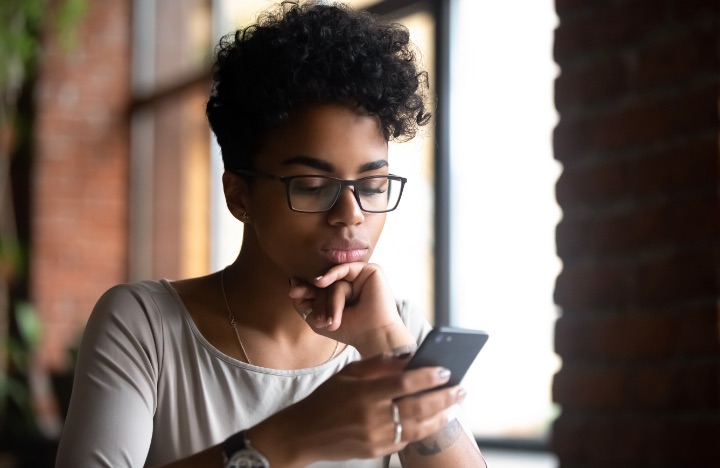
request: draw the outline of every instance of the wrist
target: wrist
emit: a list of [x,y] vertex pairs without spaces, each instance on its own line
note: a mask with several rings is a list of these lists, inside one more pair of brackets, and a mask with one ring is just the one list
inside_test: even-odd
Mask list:
[[264,455],[267,459],[271,468],[288,468],[302,467],[307,464],[302,462],[302,450],[297,446],[298,437],[292,435],[293,431],[289,422],[281,420],[283,412],[280,412],[251,428],[246,431],[246,436],[254,448]]
[[415,339],[399,319],[397,323],[364,333],[353,345],[360,353],[363,358],[367,358],[384,353],[400,354],[413,351],[418,347]]
[[227,438],[221,446],[223,457],[223,464],[225,468],[238,468],[248,466],[269,468],[270,464],[267,458],[253,446],[248,439],[246,431],[240,431]]

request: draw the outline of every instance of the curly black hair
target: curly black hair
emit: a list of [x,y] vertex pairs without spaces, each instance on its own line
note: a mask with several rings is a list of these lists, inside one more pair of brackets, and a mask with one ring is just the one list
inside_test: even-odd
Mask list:
[[259,16],[256,24],[222,37],[217,47],[213,73],[213,86],[206,108],[207,116],[222,151],[224,164],[227,169],[244,169],[253,167],[252,158],[258,151],[267,132],[286,121],[293,110],[309,105],[327,102],[346,102],[358,106],[371,115],[377,115],[386,140],[406,141],[415,136],[419,125],[425,125],[430,119],[427,100],[428,81],[426,72],[417,69],[416,56],[407,28],[399,24],[384,22],[367,12],[353,10],[345,4],[328,5],[287,1]]

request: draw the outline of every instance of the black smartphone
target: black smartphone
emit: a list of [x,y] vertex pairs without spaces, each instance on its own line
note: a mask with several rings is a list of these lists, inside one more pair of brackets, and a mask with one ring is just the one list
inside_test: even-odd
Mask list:
[[451,370],[450,380],[445,384],[432,390],[453,386],[459,384],[485,344],[489,336],[485,331],[451,327],[435,327],[430,331],[406,366],[407,370],[433,366],[441,366]]

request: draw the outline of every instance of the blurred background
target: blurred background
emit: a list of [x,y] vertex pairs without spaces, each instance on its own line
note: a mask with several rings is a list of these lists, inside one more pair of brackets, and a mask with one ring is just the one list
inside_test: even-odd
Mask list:
[[[391,145],[391,170],[410,179],[400,208],[391,215],[373,260],[383,265],[398,296],[420,303],[433,323],[484,329],[492,336],[464,381],[470,393],[462,411],[492,467],[720,467],[719,250],[718,182],[720,178],[720,4],[714,0],[353,0],[347,2],[408,26],[437,98],[433,124],[411,142]],[[0,10],[0,467],[51,467],[72,386],[75,349],[96,299],[113,284],[141,279],[175,279],[212,272],[233,261],[241,241],[241,225],[226,212],[219,182],[222,170],[219,152],[204,116],[213,47],[222,35],[253,22],[258,12],[274,4],[267,0],[2,0]]]

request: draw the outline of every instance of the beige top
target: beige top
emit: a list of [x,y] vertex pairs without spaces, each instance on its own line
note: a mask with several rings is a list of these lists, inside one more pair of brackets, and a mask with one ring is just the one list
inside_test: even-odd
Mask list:
[[[347,364],[360,358],[358,351],[349,346],[329,362],[314,368],[295,370],[277,370],[250,365],[221,353],[201,335],[176,292],[166,280],[158,282],[147,281],[116,286],[100,298],[89,320],[82,339],[69,411],[61,439],[56,466],[60,468],[79,467],[136,467],[160,465],[182,458],[221,442],[233,433],[258,423],[281,409],[302,399]],[[422,314],[399,302],[398,307],[403,321],[420,343],[431,327]],[[312,467],[385,467],[389,462],[386,458],[313,464]]]

